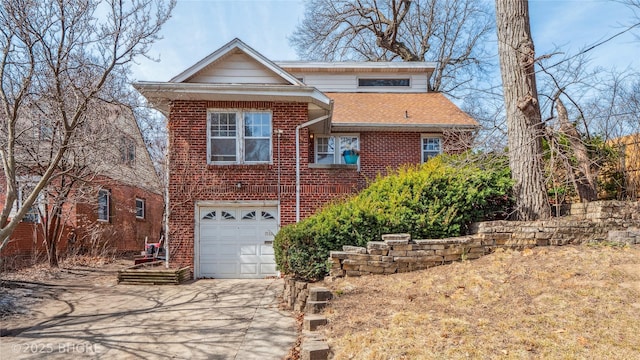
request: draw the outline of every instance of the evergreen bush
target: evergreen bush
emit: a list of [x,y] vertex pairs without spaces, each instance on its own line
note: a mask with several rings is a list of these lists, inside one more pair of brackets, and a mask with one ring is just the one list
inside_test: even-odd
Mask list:
[[316,280],[323,278],[329,271],[329,251],[342,249],[343,245],[365,246],[367,242],[380,240],[381,234],[394,233],[410,233],[413,239],[428,238],[441,238],[459,236],[465,233],[471,222],[504,218],[510,213],[513,203],[511,196],[512,183],[506,159],[465,155],[456,157],[438,156],[419,166],[406,166],[387,176],[378,178],[360,193],[349,199],[331,203],[314,215],[298,223],[284,227],[279,231],[274,242],[276,261],[281,272],[301,279]]

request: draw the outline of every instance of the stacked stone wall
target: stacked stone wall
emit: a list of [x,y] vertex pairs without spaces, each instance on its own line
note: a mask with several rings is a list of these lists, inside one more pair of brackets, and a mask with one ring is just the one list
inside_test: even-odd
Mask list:
[[492,252],[497,248],[521,250],[538,246],[555,246],[609,241],[617,243],[640,244],[640,202],[601,201],[584,204],[572,204],[570,212],[570,216],[541,221],[495,221],[472,224],[469,236],[443,239],[411,239],[409,234],[398,234],[382,235],[382,241],[370,241],[366,247],[345,246],[342,251],[334,251],[330,253],[331,269],[330,276],[357,276],[373,274],[389,274],[420,270],[457,261],[475,259]]
[[[342,251],[334,251],[330,253],[331,268],[330,275],[334,277],[400,273],[420,270],[457,261],[476,259],[492,252],[498,248],[519,250],[541,246],[558,246],[572,244],[607,242],[622,244],[640,244],[640,202],[600,201],[584,204],[572,204],[569,216],[549,220],[525,222],[517,221],[498,221],[475,223],[470,228],[470,235],[443,239],[411,239],[409,234],[390,234],[382,236],[382,241],[370,241],[366,247],[344,246]],[[292,278],[285,278],[284,303],[290,309],[304,311],[309,293],[310,283]]]

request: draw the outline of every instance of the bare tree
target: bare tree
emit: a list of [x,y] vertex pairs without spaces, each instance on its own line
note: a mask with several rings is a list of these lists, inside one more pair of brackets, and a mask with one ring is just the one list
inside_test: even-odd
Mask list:
[[343,60],[387,61],[399,58],[405,61],[436,61],[437,65],[428,85],[430,91],[450,92],[474,80],[474,75],[489,62],[484,47],[495,25],[491,9],[484,2],[471,0],[311,0],[306,3],[306,16],[289,40],[302,59],[330,61]]
[[[117,103],[123,98],[122,89],[126,89],[129,65],[136,56],[145,56],[151,44],[157,39],[160,28],[169,17],[176,1],[148,0],[58,0],[36,1],[5,0],[0,3],[0,101],[2,126],[0,136],[0,151],[6,184],[5,203],[0,215],[0,250],[6,245],[12,232],[33,206],[45,187],[68,171],[59,166],[71,148],[82,146],[83,136],[80,130],[90,116],[90,109],[105,102]],[[28,161],[29,130],[40,114],[33,109],[44,109],[48,119],[61,131],[44,151],[48,159],[29,193],[23,195],[10,221],[9,217],[18,197],[18,178],[32,172],[35,164]]]
[[510,166],[514,182],[514,193],[516,200],[517,217],[522,220],[546,219],[551,215],[544,179],[542,152],[542,137],[544,129],[542,122],[537,90],[534,66],[536,61],[533,42],[530,31],[528,0],[496,0],[496,11],[498,35],[498,44],[507,122]]

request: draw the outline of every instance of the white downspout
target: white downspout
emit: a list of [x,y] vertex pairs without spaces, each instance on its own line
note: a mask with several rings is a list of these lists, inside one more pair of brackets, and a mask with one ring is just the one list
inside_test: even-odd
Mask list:
[[300,179],[301,175],[300,168],[300,129],[310,126],[324,120],[328,119],[331,115],[325,115],[306,122],[302,124],[297,126],[295,131],[296,159],[296,223],[300,222],[300,198],[301,190]]

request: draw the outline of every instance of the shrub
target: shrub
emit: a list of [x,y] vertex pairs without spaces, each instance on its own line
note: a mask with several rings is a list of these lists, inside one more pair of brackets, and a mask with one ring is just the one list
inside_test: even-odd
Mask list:
[[325,276],[329,268],[329,251],[342,249],[343,245],[365,246],[367,242],[378,240],[383,233],[410,233],[413,238],[441,238],[463,235],[472,222],[506,217],[512,206],[510,192],[512,184],[506,162],[501,158],[490,161],[458,157],[439,156],[420,166],[406,166],[387,176],[378,178],[359,194],[347,200],[330,204],[314,215],[296,224],[283,227],[277,235],[274,242],[276,261],[281,272],[308,280],[317,280]]

